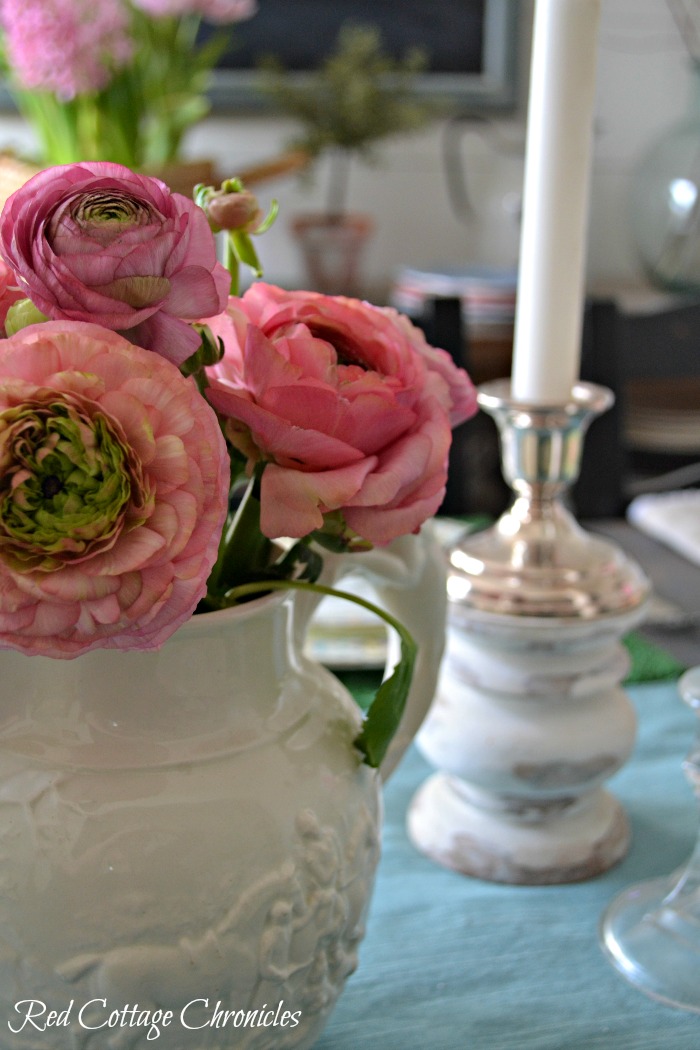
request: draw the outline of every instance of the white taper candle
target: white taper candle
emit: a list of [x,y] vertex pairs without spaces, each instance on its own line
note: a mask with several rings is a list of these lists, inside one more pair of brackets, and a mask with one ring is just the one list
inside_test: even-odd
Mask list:
[[568,401],[579,370],[584,287],[598,28],[601,0],[536,0],[529,100],[522,228],[512,374],[512,398],[545,405]]

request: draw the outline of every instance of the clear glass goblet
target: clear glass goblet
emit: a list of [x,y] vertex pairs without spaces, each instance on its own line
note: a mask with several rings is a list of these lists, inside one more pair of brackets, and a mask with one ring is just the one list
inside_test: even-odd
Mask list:
[[[601,944],[608,958],[626,979],[649,996],[668,1004],[700,1013],[700,836],[688,863],[670,876],[635,884],[615,898],[602,917],[600,931]],[[700,666],[683,674],[678,686],[681,697],[700,718]],[[700,803],[700,731],[684,764],[684,770]]]

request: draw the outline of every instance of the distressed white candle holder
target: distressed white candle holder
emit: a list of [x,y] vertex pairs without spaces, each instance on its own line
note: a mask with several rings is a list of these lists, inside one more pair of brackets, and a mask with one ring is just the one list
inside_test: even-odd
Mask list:
[[631,703],[619,684],[628,669],[628,656],[619,639],[641,619],[650,587],[641,569],[612,544],[581,529],[565,506],[566,493],[578,474],[584,434],[590,420],[612,404],[612,393],[593,384],[576,384],[568,404],[540,406],[511,401],[508,381],[495,381],[479,388],[479,404],[495,418],[500,432],[503,475],[516,493],[511,506],[492,528],[460,541],[449,551],[447,647],[435,702],[417,738],[419,749],[437,770],[413,797],[408,816],[408,832],[416,847],[440,864],[483,879],[522,884],[560,883],[586,879],[605,870],[625,855],[629,840],[628,822],[620,804],[602,785],[624,764],[634,745],[636,725]]

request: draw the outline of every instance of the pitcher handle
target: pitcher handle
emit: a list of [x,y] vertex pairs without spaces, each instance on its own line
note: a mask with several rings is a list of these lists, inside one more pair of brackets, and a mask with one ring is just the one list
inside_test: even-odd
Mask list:
[[[444,647],[447,599],[446,590],[446,567],[443,553],[428,524],[419,534],[400,537],[386,546],[363,553],[336,555],[324,553],[324,569],[319,582],[335,587],[345,574],[360,575],[371,583],[379,598],[378,604],[404,625],[417,643],[418,651],[411,687],[399,727],[380,766],[381,775],[386,780],[398,763],[412,741],[426,715],[434,696]],[[295,630],[301,650],[308,623],[319,601],[318,595],[299,593],[295,614]],[[389,635],[386,678],[399,659],[400,641],[392,630]]]
[[[418,645],[418,652],[413,678],[402,719],[380,768],[382,779],[387,780],[412,742],[426,715],[434,697],[445,643],[445,628],[447,608],[446,571],[444,555],[428,524],[419,534],[400,537],[387,546],[347,559],[347,568],[360,573],[372,584],[379,597],[381,605],[407,628]],[[399,641],[393,630],[389,636],[386,676],[398,660]]]

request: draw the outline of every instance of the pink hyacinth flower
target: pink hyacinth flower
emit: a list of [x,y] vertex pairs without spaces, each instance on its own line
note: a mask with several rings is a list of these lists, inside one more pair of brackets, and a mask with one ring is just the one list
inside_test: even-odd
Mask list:
[[213,23],[224,24],[230,24],[253,17],[257,10],[257,0],[133,0],[135,6],[155,17],[177,17],[190,14],[197,14],[202,16]]
[[0,15],[9,66],[21,88],[53,92],[60,100],[69,101],[80,95],[98,91],[108,85],[115,73],[132,59],[133,41],[130,34],[128,7],[119,0],[28,0],[2,0]]

